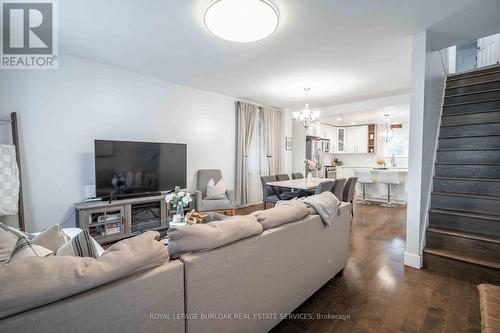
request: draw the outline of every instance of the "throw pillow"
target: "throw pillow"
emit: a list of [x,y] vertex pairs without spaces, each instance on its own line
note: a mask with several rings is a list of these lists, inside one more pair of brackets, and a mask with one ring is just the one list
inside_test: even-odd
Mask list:
[[19,238],[13,250],[10,258],[9,263],[15,262],[21,258],[28,257],[35,257],[33,256],[41,257],[45,257],[53,255],[53,251],[52,251],[41,246],[32,244],[28,239],[24,238]]
[[1,226],[0,224],[0,263],[8,262],[16,245],[17,241],[19,238],[5,229],[2,224]]
[[58,249],[70,240],[67,234],[61,229],[59,225],[55,225],[43,231],[37,235],[32,239],[32,244],[39,245],[55,252]]
[[89,230],[84,230],[69,241],[56,250],[56,256],[69,256],[90,257],[97,258],[98,256],[96,247],[88,231]]
[[222,178],[216,185],[213,179],[210,179],[210,180],[207,185],[207,194],[206,199],[209,200],[216,200],[225,199],[227,198],[226,193],[226,186]]

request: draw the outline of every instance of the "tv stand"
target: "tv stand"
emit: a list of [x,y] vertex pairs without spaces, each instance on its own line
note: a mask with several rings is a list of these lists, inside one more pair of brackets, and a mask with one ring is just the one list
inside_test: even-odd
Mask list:
[[[146,193],[139,193],[127,194],[115,196],[107,196],[101,197],[102,202],[103,201],[108,201],[108,203],[111,203],[112,201],[129,199],[146,197],[161,196],[163,192],[148,192]],[[171,191],[167,192],[165,193],[167,194]]]
[[77,226],[82,229],[88,230],[93,238],[101,244],[105,244],[110,243],[139,234],[144,231],[153,230],[162,230],[168,228],[168,224],[170,211],[169,205],[165,202],[166,191],[162,193],[149,193],[149,195],[130,198],[124,198],[122,197],[108,201],[109,197],[104,201],[83,202],[74,204],[76,210],[77,222]]

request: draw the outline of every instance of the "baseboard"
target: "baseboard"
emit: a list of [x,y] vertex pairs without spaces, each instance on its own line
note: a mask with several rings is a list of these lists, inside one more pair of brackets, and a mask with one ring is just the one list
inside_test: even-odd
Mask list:
[[419,269],[422,268],[422,258],[420,255],[416,255],[405,251],[404,256],[404,264],[411,267]]

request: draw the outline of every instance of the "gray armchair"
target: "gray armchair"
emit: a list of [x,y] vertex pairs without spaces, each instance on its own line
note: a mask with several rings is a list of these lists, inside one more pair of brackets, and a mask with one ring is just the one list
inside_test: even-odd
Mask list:
[[207,185],[211,178],[216,183],[222,178],[221,169],[199,169],[197,176],[197,187],[195,193],[195,201],[196,209],[201,212],[223,212],[234,216],[235,202],[235,192],[232,190],[226,190],[226,198],[215,200],[206,200]]

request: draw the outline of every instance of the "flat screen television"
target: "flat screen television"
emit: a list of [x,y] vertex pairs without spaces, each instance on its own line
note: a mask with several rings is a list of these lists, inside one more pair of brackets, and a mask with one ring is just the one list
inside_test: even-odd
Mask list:
[[104,199],[130,196],[145,195],[172,190],[178,185],[182,188],[186,188],[187,145],[174,143],[158,143],[100,140],[95,140],[94,144],[95,152],[95,160],[96,196]]

